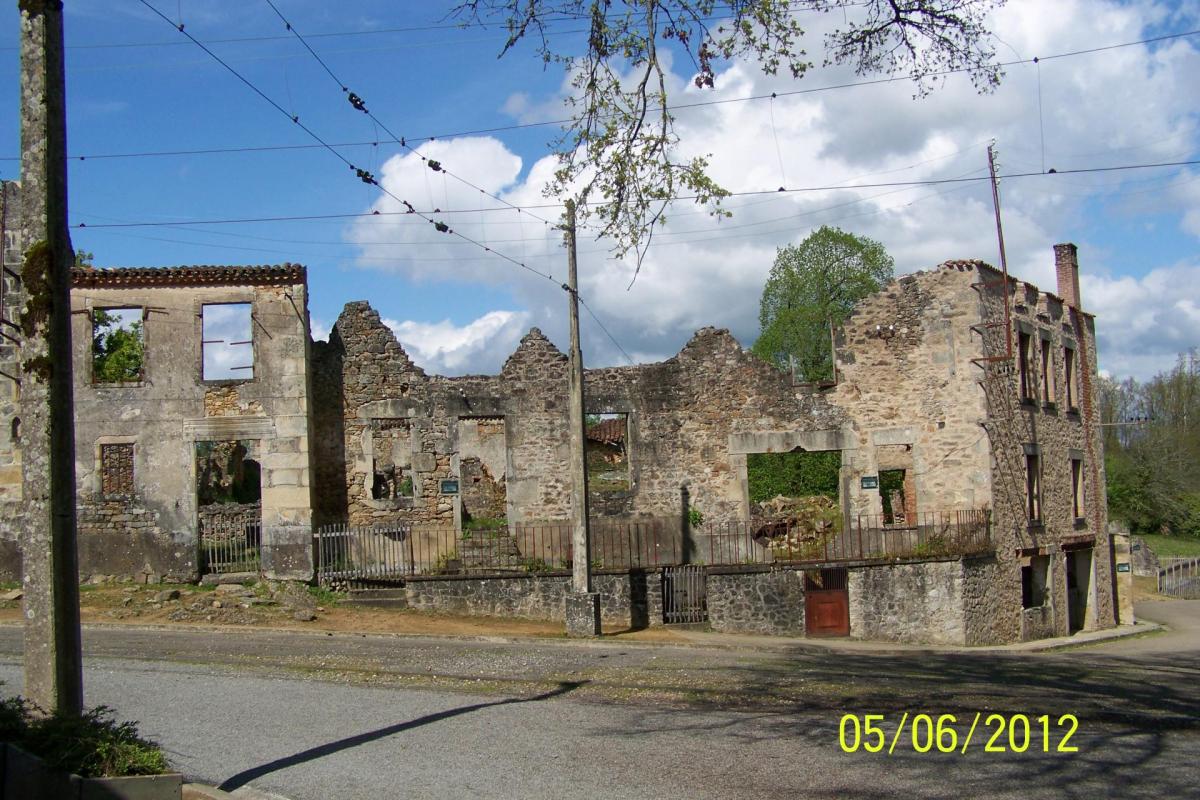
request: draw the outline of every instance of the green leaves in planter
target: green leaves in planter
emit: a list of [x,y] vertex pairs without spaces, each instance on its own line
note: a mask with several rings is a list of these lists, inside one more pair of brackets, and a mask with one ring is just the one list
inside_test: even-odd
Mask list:
[[25,735],[14,743],[47,761],[49,765],[87,778],[161,774],[169,770],[166,756],[155,743],[140,737],[134,722],[116,722],[113,718],[113,710],[106,706],[98,706],[78,716],[56,714],[42,719],[26,718]]

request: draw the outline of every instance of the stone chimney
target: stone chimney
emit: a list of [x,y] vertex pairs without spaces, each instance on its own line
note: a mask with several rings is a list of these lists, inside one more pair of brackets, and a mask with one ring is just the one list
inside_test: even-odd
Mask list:
[[1076,245],[1068,243],[1054,245],[1057,282],[1057,294],[1063,299],[1065,304],[1077,309],[1081,309],[1077,249]]

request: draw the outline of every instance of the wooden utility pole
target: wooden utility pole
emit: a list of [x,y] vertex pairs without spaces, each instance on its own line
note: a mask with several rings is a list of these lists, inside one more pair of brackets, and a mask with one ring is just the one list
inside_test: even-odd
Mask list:
[[573,531],[572,544],[572,594],[567,598],[566,619],[568,634],[576,636],[594,636],[600,634],[599,595],[593,591],[592,583],[587,474],[583,367],[579,332],[576,241],[576,210],[574,201],[567,199],[566,204],[565,242],[568,254],[568,283],[564,288],[569,296],[570,340],[570,379],[569,394],[570,458],[571,463]]
[[76,531],[74,426],[70,322],[70,272],[74,258],[68,231],[63,11],[62,0],[18,0],[21,17],[21,119],[22,207],[28,246],[20,273],[24,300],[20,316],[22,511],[20,517],[25,619],[24,640],[25,696],[44,710],[77,715],[83,710]]

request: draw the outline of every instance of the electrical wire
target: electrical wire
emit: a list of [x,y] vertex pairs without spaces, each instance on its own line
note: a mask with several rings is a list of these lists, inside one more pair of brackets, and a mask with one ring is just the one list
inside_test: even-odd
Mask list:
[[[430,169],[450,177],[500,203],[521,213],[523,209],[484,189],[450,170],[438,160],[429,158],[407,143],[405,138],[396,134],[368,108],[365,98],[350,90],[347,83],[341,80],[328,64],[280,11],[272,0],[264,0],[284,24],[286,29],[300,42],[346,96],[348,101],[353,108],[365,114],[397,144],[419,158]],[[525,211],[548,227],[553,226],[550,221],[529,212]]]
[[458,237],[521,268],[557,284],[552,276],[485,245],[449,227],[446,223],[419,212],[410,203],[394,194],[379,182],[368,172],[359,168],[312,130],[299,121],[298,117],[290,114],[249,80],[196,38],[186,31],[183,25],[177,25],[173,22],[147,0],[138,0],[144,5],[190,40],[248,87],[256,94],[299,127],[319,144],[350,168],[365,183],[371,184],[406,208],[408,212],[424,219],[440,232]]
[[[156,150],[68,156],[73,161],[100,160],[104,158],[137,158],[216,155],[237,152],[258,152],[321,149],[323,144],[295,145],[240,145],[229,148],[206,148],[190,150]],[[769,100],[773,97],[787,97],[898,82],[910,79],[906,76],[896,76],[787,91],[777,91],[767,95],[754,95],[675,104],[666,108],[667,112],[728,104]],[[1055,59],[1063,59],[1127,47],[1132,47],[1185,37],[1200,35],[1199,29],[1126,42],[1025,59],[998,62],[997,67],[1017,66]],[[432,142],[432,140],[525,130],[529,128],[571,124],[571,118],[496,126],[407,138],[406,142]],[[379,142],[345,142],[332,145],[338,148],[360,148],[364,146],[377,146]],[[936,78],[967,71],[967,66],[931,74],[925,77]],[[20,161],[20,156],[0,156],[0,161]],[[653,113],[665,109],[648,109]]]
[[[376,212],[357,213],[193,220],[157,221],[95,224],[77,223],[70,227],[78,229],[93,229],[133,227],[157,227],[321,220],[395,215],[404,216],[410,212]],[[929,186],[958,183],[974,183],[991,180],[989,176],[969,176],[965,177],[851,184],[836,184],[806,187],[735,191],[729,193],[728,197],[744,197],[809,193],[861,189]],[[1060,175],[1085,174],[1200,165],[1200,159],[1056,170],[1015,172],[998,175],[998,179],[1012,179]],[[477,213],[499,210],[493,209],[440,210],[436,213]],[[676,197],[675,200],[694,200],[700,197],[693,195]],[[606,203],[598,202],[589,205],[600,206]],[[423,212],[413,211],[416,215],[421,216]],[[487,248],[476,242],[477,246]]]

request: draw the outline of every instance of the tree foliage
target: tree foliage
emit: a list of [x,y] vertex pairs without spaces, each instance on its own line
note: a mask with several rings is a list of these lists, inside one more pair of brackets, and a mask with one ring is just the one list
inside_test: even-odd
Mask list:
[[[983,25],[987,13],[1005,0],[867,0],[849,5],[830,0],[464,0],[451,13],[468,24],[503,25],[508,35],[500,56],[528,40],[545,65],[561,66],[569,76],[574,93],[567,99],[571,119],[554,145],[560,166],[546,189],[547,196],[576,198],[582,223],[594,218],[601,236],[612,237],[618,256],[633,250],[641,258],[671,199],[690,194],[713,214],[728,215],[719,204],[729,193],[707,174],[707,156],[680,157],[669,104],[667,54],[691,64],[695,86],[713,89],[720,64],[736,57],[754,62],[769,76],[783,71],[797,79],[812,67],[797,14],[840,9],[846,21],[826,34],[824,64],[852,64],[857,72],[912,76],[921,95],[949,71],[965,71],[981,91],[996,86],[1000,77],[990,34]],[[582,21],[587,27],[586,45],[573,50],[574,38],[555,35],[554,23]]]
[[839,496],[839,479],[841,460],[841,451],[817,451],[813,452],[762,453],[749,454],[747,458],[747,472],[750,500],[752,504],[761,503],[781,495],[785,497],[803,497],[822,496],[837,501]]
[[894,261],[879,242],[834,228],[823,226],[797,246],[790,245],[779,249],[760,301],[760,335],[751,349],[755,354],[785,370],[790,370],[794,358],[798,375],[809,382],[833,379],[831,328],[844,322],[858,301],[879,289],[893,277]]
[[1147,381],[1100,379],[1101,421],[1103,425],[1109,514],[1128,523],[1134,532],[1200,535],[1200,417],[1200,365],[1194,352],[1182,357],[1174,368]]
[[144,354],[143,335],[143,322],[139,319],[129,323],[123,323],[119,315],[97,308],[93,315],[93,380],[99,383],[116,383],[141,380]]

